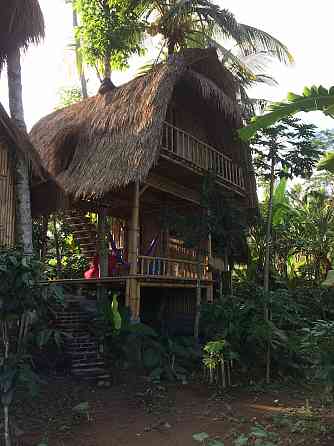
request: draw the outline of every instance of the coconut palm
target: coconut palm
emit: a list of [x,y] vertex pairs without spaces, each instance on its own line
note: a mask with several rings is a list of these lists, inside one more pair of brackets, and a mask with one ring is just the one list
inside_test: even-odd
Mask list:
[[[0,19],[0,71],[6,61],[7,62],[8,84],[9,104],[11,116],[19,128],[26,132],[22,96],[21,68],[20,57],[20,50],[28,48],[29,44],[34,43],[38,43],[44,35],[44,22],[42,12],[39,5],[38,0],[2,0]],[[18,239],[27,254],[32,253],[32,234],[28,161],[17,153],[16,162],[16,179],[18,230]]]
[[286,46],[269,34],[256,28],[238,22],[232,12],[227,9],[223,9],[209,0],[134,0],[134,3],[141,3],[146,5],[147,17],[151,24],[149,29],[152,35],[161,34],[168,49],[168,54],[172,54],[179,49],[200,44],[217,46],[227,59],[233,58],[233,53],[218,43],[219,39],[230,40],[239,47],[243,54],[247,55],[261,51],[277,57],[280,61],[290,63],[293,59]]
[[223,9],[209,0],[132,0],[135,4],[143,6],[148,23],[147,30],[150,35],[155,36],[160,35],[162,39],[162,47],[159,57],[167,51],[167,55],[171,55],[180,50],[190,47],[215,47],[225,67],[234,75],[239,91],[239,97],[244,117],[247,119],[255,114],[255,108],[263,109],[266,104],[263,100],[251,100],[246,92],[248,88],[257,83],[265,83],[272,84],[276,82],[264,72],[269,59],[275,58],[284,63],[293,63],[293,58],[286,46],[269,34],[256,28],[238,22],[232,12],[227,9]]

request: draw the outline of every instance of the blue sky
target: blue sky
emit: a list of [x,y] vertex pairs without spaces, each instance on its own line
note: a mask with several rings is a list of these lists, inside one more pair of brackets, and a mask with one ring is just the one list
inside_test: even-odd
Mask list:
[[[334,79],[332,57],[332,33],[334,10],[334,2],[330,0],[318,0],[316,4],[308,0],[282,0],[278,1],[268,0],[225,0],[216,2],[232,10],[240,21],[264,29],[286,44],[295,57],[295,66],[286,67],[275,64],[270,67],[270,73],[280,82],[278,87],[262,87],[253,92],[256,96],[274,100],[283,99],[288,91],[301,92],[304,85],[321,84],[327,86],[334,85]],[[46,23],[46,40],[38,47],[31,47],[23,57],[22,66],[23,73],[24,105],[27,124],[29,128],[39,119],[53,110],[59,99],[59,89],[77,84],[73,52],[68,48],[72,41],[72,19],[71,10],[64,0],[40,0]],[[131,63],[131,69],[124,73],[115,73],[112,78],[116,84],[120,84],[132,78],[140,66],[145,64],[145,60],[133,59]],[[334,126],[330,118],[323,118],[320,113],[307,115],[307,120],[315,123],[323,128]],[[7,86],[5,72],[0,79],[0,100],[7,108]],[[94,73],[89,73],[89,86],[92,93],[97,90],[98,84]],[[156,52],[154,41],[150,43],[149,59]]]

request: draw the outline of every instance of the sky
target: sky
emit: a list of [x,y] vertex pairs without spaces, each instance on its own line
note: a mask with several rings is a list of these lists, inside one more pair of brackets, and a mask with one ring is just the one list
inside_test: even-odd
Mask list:
[[[279,82],[279,86],[257,88],[253,95],[271,100],[280,100],[286,97],[288,91],[300,93],[305,85],[321,84],[327,87],[334,85],[332,50],[333,44],[332,32],[334,12],[334,0],[319,0],[315,3],[307,0],[216,0],[216,3],[231,10],[240,22],[260,28],[268,32],[286,44],[295,59],[295,66],[287,67],[276,63],[268,67],[268,72]],[[40,0],[46,23],[46,39],[37,47],[31,47],[22,58],[22,70],[25,116],[28,128],[48,113],[52,112],[59,101],[59,90],[63,87],[70,87],[78,84],[77,80],[74,56],[70,46],[73,41],[72,30],[72,16],[70,7],[62,0]],[[122,73],[114,73],[112,77],[115,84],[119,85],[131,79],[146,61],[137,58],[130,61],[130,69]],[[305,114],[305,119],[316,124],[321,128],[334,128],[333,121],[320,113]],[[0,79],[0,101],[7,107],[8,102],[6,77],[4,72]],[[93,94],[97,91],[98,83],[94,73],[88,73],[89,90]],[[156,50],[154,43],[150,42],[150,51],[146,58],[150,59]]]

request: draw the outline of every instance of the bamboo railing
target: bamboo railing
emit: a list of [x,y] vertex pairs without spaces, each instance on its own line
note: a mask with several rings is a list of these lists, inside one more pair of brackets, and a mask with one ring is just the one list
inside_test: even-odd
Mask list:
[[245,189],[245,181],[243,169],[232,161],[230,158],[187,132],[178,128],[167,122],[164,122],[163,129],[163,136],[162,140],[163,148],[170,155],[188,163],[197,169],[214,172],[220,178],[226,182],[243,190]]
[[[192,279],[197,279],[197,262],[193,261],[160,257],[140,256],[138,258],[138,267],[137,274],[143,276],[153,276],[169,278]],[[201,266],[201,279],[208,279],[209,277],[208,269],[206,264],[202,263]]]

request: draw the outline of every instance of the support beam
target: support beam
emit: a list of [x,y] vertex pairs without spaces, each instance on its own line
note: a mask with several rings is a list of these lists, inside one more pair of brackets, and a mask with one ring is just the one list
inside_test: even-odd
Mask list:
[[98,244],[99,242],[98,249],[99,254],[100,274],[101,279],[108,276],[108,239],[107,216],[107,210],[103,208],[98,211]]
[[[129,247],[128,260],[130,264],[130,276],[136,276],[137,272],[139,241],[139,213],[140,197],[139,182],[134,183],[134,189],[132,211],[129,234]],[[126,304],[131,310],[132,321],[139,321],[140,301],[140,286],[136,278],[127,279],[126,288]]]
[[162,191],[188,201],[193,204],[200,205],[200,196],[199,192],[193,190],[173,181],[155,174],[151,173],[145,181],[146,185],[158,190]]
[[[209,259],[208,263],[210,266],[210,260],[212,257],[212,240],[211,233],[209,233],[208,240],[208,259]],[[212,303],[213,301],[213,286],[212,284],[207,287],[207,301],[208,303]],[[209,270],[208,274],[208,278],[211,282],[212,280],[212,275],[213,277],[212,271]]]

